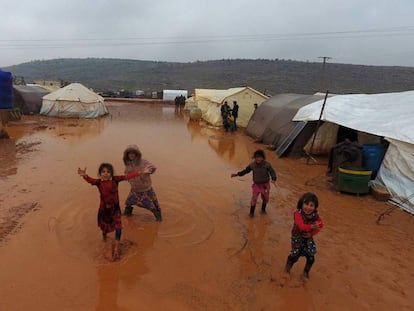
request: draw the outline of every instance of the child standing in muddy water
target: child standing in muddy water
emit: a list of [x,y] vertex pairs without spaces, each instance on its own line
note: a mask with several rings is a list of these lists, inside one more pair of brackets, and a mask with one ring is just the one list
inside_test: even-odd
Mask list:
[[243,176],[247,174],[252,171],[253,172],[253,176],[252,195],[250,207],[250,217],[254,217],[255,208],[256,206],[259,194],[261,195],[262,201],[261,213],[266,215],[266,206],[269,201],[270,189],[270,185],[269,181],[271,180],[274,184],[277,178],[276,173],[272,166],[269,162],[265,160],[265,155],[264,151],[259,149],[255,151],[253,157],[254,161],[249,164],[245,169],[231,175],[232,178],[238,176]]
[[[130,179],[140,175],[139,171],[132,172],[128,174],[119,176],[114,176],[114,170],[112,165],[108,163],[103,163],[99,166],[98,173],[99,178],[97,179],[91,177],[86,174],[86,168],[82,169],[78,168],[78,174],[83,177],[85,181],[98,188],[100,195],[100,202],[97,219],[98,225],[102,231],[103,240],[106,240],[108,233],[115,231],[115,242],[113,250],[113,260],[119,259],[119,247],[122,231],[121,212],[119,203],[118,184],[121,181]],[[142,171],[142,173],[146,173],[146,171]]]
[[312,237],[317,234],[323,227],[323,223],[317,211],[318,205],[318,199],[316,195],[308,192],[303,195],[299,200],[297,204],[297,209],[294,213],[294,222],[292,230],[291,243],[291,251],[287,259],[285,270],[289,274],[293,265],[298,261],[299,257],[304,256],[306,257],[306,262],[302,277],[309,278],[309,273],[312,266],[314,264],[316,251],[316,245]]
[[131,187],[131,189],[127,199],[126,199],[124,215],[131,216],[133,209],[133,205],[136,205],[151,211],[157,221],[162,221],[162,214],[156,194],[152,187],[151,175],[156,171],[156,167],[148,161],[142,158],[142,154],[137,145],[128,145],[123,154],[123,161],[125,165],[125,174],[138,170],[139,172],[144,170],[147,172],[138,177],[129,180]]

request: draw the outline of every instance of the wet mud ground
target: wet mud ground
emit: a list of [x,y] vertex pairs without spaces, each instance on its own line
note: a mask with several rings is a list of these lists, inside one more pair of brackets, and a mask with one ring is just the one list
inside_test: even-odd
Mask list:
[[[9,123],[6,128],[12,139],[0,141],[0,310],[302,310],[414,310],[414,267],[413,263],[414,217],[398,209],[377,225],[378,215],[389,207],[388,203],[376,201],[371,197],[340,194],[333,190],[323,165],[306,165],[305,159],[277,158],[272,151],[266,150],[267,157],[278,173],[277,187],[272,187],[267,215],[258,214],[252,220],[248,216],[251,181],[251,175],[231,179],[229,175],[247,166],[256,148],[265,148],[242,133],[226,133],[189,120],[185,113],[176,113],[173,106],[156,104],[108,103],[109,116],[96,120],[68,120],[25,115],[20,122]],[[77,167],[87,167],[88,175],[95,176],[100,162],[112,162],[118,174],[123,174],[122,153],[127,144],[136,143],[146,158],[158,167],[152,181],[163,211],[163,222],[157,223],[147,210],[136,208],[132,217],[123,219],[124,228],[120,261],[111,262],[112,236],[104,243],[95,221],[99,199],[98,191],[77,176]],[[318,250],[310,279],[304,282],[300,276],[304,265],[304,258],[295,265],[290,276],[284,274],[283,269],[290,247],[290,232],[297,199],[306,191],[316,192],[320,200],[320,214],[326,226],[315,238]],[[128,182],[120,183],[121,204],[129,192]]]

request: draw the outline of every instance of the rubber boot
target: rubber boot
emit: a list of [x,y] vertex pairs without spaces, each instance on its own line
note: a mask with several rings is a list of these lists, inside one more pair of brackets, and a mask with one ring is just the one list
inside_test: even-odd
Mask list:
[[290,273],[292,266],[293,268],[294,263],[295,262],[291,261],[289,257],[288,257],[285,268],[285,272],[288,273]]
[[133,206],[129,205],[126,205],[124,211],[124,215],[127,216],[132,216]]
[[250,211],[249,215],[250,217],[254,217],[255,207],[256,206],[252,206],[250,207]]
[[156,209],[155,210],[154,208],[153,213],[155,217],[156,221],[161,222],[162,220],[162,216],[161,209],[159,208]]
[[307,259],[303,273],[303,275],[305,278],[309,278],[309,273],[314,262],[314,258],[313,260],[309,260]]
[[262,214],[266,214],[266,207],[267,203],[266,202],[262,202],[261,212]]

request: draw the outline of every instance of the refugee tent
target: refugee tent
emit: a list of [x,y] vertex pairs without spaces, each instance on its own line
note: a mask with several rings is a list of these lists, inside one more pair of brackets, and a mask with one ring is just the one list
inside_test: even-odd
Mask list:
[[238,88],[231,88],[226,90],[214,89],[195,89],[195,94],[194,99],[196,104],[201,110],[203,115],[203,119],[210,124],[216,126],[222,126],[221,107],[226,100],[231,109],[233,106],[233,102],[236,101],[239,107],[237,123],[239,127],[246,127],[250,118],[254,111],[254,105],[255,103],[259,105],[269,97],[249,87],[240,87]]
[[91,118],[95,118],[104,115],[108,113],[107,109],[104,103],[104,99],[100,96],[79,83],[73,83],[55,91],[43,97],[42,108],[41,106],[40,114],[49,116],[62,117]]
[[197,107],[196,102],[195,104],[194,96],[192,96],[190,97],[185,100],[185,104],[184,109],[186,110],[190,110],[192,108]]
[[[386,188],[393,196],[392,200],[408,211],[414,214],[414,122],[414,91],[374,94],[369,95],[365,94],[340,95],[328,98],[321,119],[327,121],[359,131],[383,137],[390,143],[377,175],[375,181]],[[318,120],[323,104],[323,99],[303,107],[298,111],[292,120],[305,122]]]
[[248,135],[265,144],[272,145],[276,148],[279,156],[287,155],[296,156],[301,156],[303,152],[304,147],[315,130],[316,122],[311,122],[307,123],[302,121],[296,122],[292,120],[298,109],[308,104],[322,99],[324,95],[314,95],[292,94],[291,93],[275,95],[264,102],[256,109],[249,122],[246,131]]
[[35,113],[35,114],[39,113],[42,105],[42,97],[48,94],[50,92],[45,89],[39,86],[33,85],[13,85],[13,106],[19,109],[21,113],[26,114],[31,114]]

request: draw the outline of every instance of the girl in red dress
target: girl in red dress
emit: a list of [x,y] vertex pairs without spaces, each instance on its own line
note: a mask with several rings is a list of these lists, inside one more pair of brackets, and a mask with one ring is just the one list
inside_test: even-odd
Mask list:
[[98,173],[99,178],[97,179],[91,177],[86,174],[86,168],[82,170],[83,169],[78,168],[78,174],[84,178],[89,183],[97,187],[100,194],[100,204],[97,217],[98,225],[102,231],[103,239],[106,240],[107,234],[111,232],[115,231],[115,243],[113,251],[113,260],[119,259],[119,247],[122,231],[121,212],[119,203],[118,184],[121,181],[133,178],[141,174],[140,172],[132,172],[126,175],[114,176],[114,170],[112,165],[108,163],[103,163],[99,166]]

